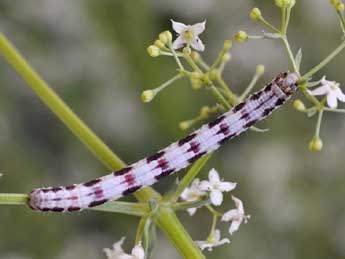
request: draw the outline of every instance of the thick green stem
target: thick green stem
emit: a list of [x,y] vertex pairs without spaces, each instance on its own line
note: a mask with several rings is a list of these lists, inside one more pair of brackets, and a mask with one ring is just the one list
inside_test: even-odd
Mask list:
[[147,215],[149,213],[149,209],[148,206],[143,203],[124,202],[120,201],[112,201],[114,202],[109,202],[93,208],[90,208],[90,210],[107,212],[118,213],[136,216],[142,217]]
[[26,194],[16,194],[10,193],[12,194],[6,193],[1,193],[0,196],[0,204],[3,205],[26,205],[28,200],[28,195]]
[[238,103],[238,99],[236,95],[232,92],[226,83],[221,76],[217,76],[216,79],[216,80],[218,83],[222,88],[225,92],[227,97],[228,97],[229,102],[233,105],[236,105]]
[[[40,98],[89,149],[105,166],[112,170],[117,170],[127,165],[104,144],[77,116],[63,101],[33,69],[3,34],[0,34],[0,52],[18,73],[28,84]],[[199,259],[204,258],[200,250],[195,244],[177,218],[173,211],[167,208],[160,208],[161,213],[157,217],[158,224],[185,258],[192,258]],[[161,199],[161,195],[149,186],[138,191],[134,194],[139,201],[146,202],[152,199]]]
[[295,74],[296,72],[299,77],[300,75],[300,73],[294,58],[294,56],[291,49],[290,45],[285,34],[284,36],[283,34],[282,38],[281,38],[284,44],[286,51],[287,51],[290,62],[292,64]]

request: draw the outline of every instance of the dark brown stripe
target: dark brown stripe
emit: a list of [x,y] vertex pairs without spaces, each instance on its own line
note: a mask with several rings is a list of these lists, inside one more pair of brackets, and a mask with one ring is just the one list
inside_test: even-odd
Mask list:
[[276,101],[275,105],[278,106],[282,105],[285,101],[285,99],[284,98],[280,98]]
[[266,108],[262,114],[262,116],[268,116],[274,109],[274,107],[270,107],[272,108]]
[[76,207],[70,206],[72,207],[68,207],[67,211],[71,212],[75,211],[79,211],[82,209],[80,207]]
[[155,175],[155,179],[159,180],[164,177],[169,175],[175,171],[175,169],[169,169],[171,170],[167,170],[156,176]]
[[248,113],[244,113],[240,118],[240,120],[245,119],[246,121],[249,117],[251,115],[247,112]]
[[51,211],[56,212],[60,212],[64,211],[64,208],[56,207],[55,207],[51,209]]
[[51,188],[51,191],[56,193],[57,192],[62,190],[62,188],[60,187],[55,187]]
[[243,128],[248,128],[255,124],[257,121],[258,120],[254,120],[247,122],[244,126]]
[[164,155],[165,153],[165,151],[161,151],[153,155],[146,158],[147,162],[149,163],[158,159]]
[[202,152],[189,159],[188,160],[189,163],[193,163],[194,162],[200,158],[207,153],[206,152],[205,150],[204,152]]
[[156,168],[161,168],[163,170],[167,169],[169,166],[169,165],[168,161],[164,159],[160,159],[159,161],[158,159],[158,166],[157,164]]
[[136,191],[142,187],[143,186],[138,185],[140,186],[136,186],[129,188],[122,193],[124,196],[127,195],[128,195],[135,192]]
[[49,208],[43,208],[39,209],[43,212],[47,212],[52,210]]
[[178,141],[178,145],[181,146],[186,143],[193,139],[197,134],[195,133],[193,133],[189,135],[182,139]]
[[218,144],[222,145],[232,138],[236,136],[236,134],[234,133],[230,135],[219,141]]
[[69,185],[71,186],[66,186],[65,189],[68,190],[72,190],[76,188],[76,185]]
[[250,100],[255,100],[259,99],[263,92],[262,91],[258,91],[260,92],[254,93],[254,94],[250,96]]
[[191,152],[191,151],[195,153],[198,153],[200,149],[199,146],[200,148],[200,143],[196,142],[197,141],[193,141],[190,143],[190,147],[187,151],[187,152]]
[[265,92],[267,92],[271,91],[272,86],[272,82],[268,84],[264,89]]
[[241,102],[243,103],[240,103],[234,107],[233,108],[232,110],[234,113],[239,111],[240,110],[245,106],[246,102]]
[[229,127],[228,125],[223,123],[223,124],[220,125],[220,130],[215,134],[221,134],[228,135],[230,132]]
[[88,206],[89,208],[92,207],[100,205],[108,201],[108,199],[104,199],[100,200],[91,202]]
[[209,123],[208,122],[208,127],[211,128],[220,123],[225,117],[225,115],[221,115],[223,116],[220,116],[214,120]]
[[93,180],[92,180],[83,184],[84,186],[89,187],[90,187],[100,182],[102,180],[100,179],[95,179]]
[[126,167],[122,169],[113,173],[116,177],[117,176],[123,175],[127,173],[132,170],[132,167]]

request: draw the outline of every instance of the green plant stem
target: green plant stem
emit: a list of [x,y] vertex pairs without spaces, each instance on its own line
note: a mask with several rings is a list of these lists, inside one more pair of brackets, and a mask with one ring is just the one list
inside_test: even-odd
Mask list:
[[184,70],[184,68],[176,52],[172,46],[171,42],[170,44],[169,42],[169,48],[172,53],[175,60],[180,70]]
[[179,73],[162,84],[154,89],[152,89],[155,93],[156,94],[160,91],[162,90],[173,83],[174,82],[183,77],[184,77],[184,72],[181,72]]
[[226,83],[223,79],[222,77],[218,76],[216,78],[217,83],[218,83],[222,88],[226,94],[231,105],[236,105],[238,102],[238,98],[230,89]]
[[325,107],[324,108],[323,107],[324,111],[330,112],[341,113],[345,113],[345,109],[333,109]]
[[337,13],[340,21],[341,27],[343,34],[345,34],[345,21],[344,16],[342,11],[338,11],[337,9]]
[[28,195],[26,194],[21,194],[5,193],[1,193],[0,196],[0,204],[3,205],[26,205],[28,200]]
[[146,204],[142,203],[125,202],[121,201],[112,201],[114,202],[109,202],[93,208],[90,208],[90,210],[108,212],[112,212],[142,217],[147,215],[149,212],[148,206]]
[[345,48],[345,41],[344,41],[334,50],[323,60],[317,65],[315,66],[308,72],[301,77],[301,80],[308,80],[316,73],[326,65],[335,57]]
[[202,200],[189,202],[184,202],[174,203],[171,207],[172,209],[177,211],[178,210],[183,210],[195,207],[201,207],[209,204],[210,203],[210,199],[206,199]]
[[211,92],[222,106],[227,110],[230,110],[231,108],[230,104],[227,101],[217,88],[212,84],[210,87],[210,90]]
[[[125,166],[125,163],[104,144],[77,116],[63,101],[48,85],[33,69],[3,34],[0,34],[0,52],[18,73],[28,84],[40,98],[64,123],[91,151],[105,166],[112,170],[117,170]],[[156,216],[158,224],[182,255],[184,258],[202,259],[204,256],[188,234],[172,210],[165,208],[160,208],[160,214]],[[142,202],[146,202],[151,199],[161,200],[161,195],[149,186],[138,191],[134,194],[137,199]]]
[[190,168],[182,179],[177,188],[174,194],[171,196],[170,201],[171,202],[173,203],[177,201],[179,198],[184,189],[189,185],[198,174],[205,165],[212,155],[212,153],[211,153],[209,154],[208,154],[196,161]]
[[277,33],[280,33],[280,30],[267,21],[264,17],[260,16],[259,19],[260,23],[261,22],[273,31]]
[[316,128],[315,135],[318,139],[320,135],[320,130],[322,121],[323,113],[323,108],[321,108],[320,110],[319,108],[319,112]]
[[294,71],[299,77],[300,75],[300,73],[295,61],[294,56],[291,49],[290,45],[287,39],[286,35],[283,35],[281,38],[283,42],[285,48],[288,54],[289,59],[291,64],[292,64]]
[[260,77],[257,73],[255,73],[251,81],[245,90],[239,98],[239,102],[243,101],[249,94],[252,90],[255,85]]

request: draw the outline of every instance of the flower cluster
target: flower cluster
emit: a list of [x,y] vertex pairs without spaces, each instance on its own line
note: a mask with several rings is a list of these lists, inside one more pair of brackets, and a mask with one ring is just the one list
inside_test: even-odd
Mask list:
[[[209,197],[211,205],[220,206],[223,202],[223,192],[229,192],[235,189],[237,184],[232,182],[228,182],[221,180],[218,173],[215,169],[211,169],[209,172],[208,180],[201,181],[197,178],[193,181],[191,185],[184,190],[181,195],[181,199],[188,202],[196,202],[206,197]],[[223,214],[216,211],[209,205],[207,207],[213,215],[215,222],[221,214],[221,221],[230,222],[229,232],[231,235],[238,230],[240,225],[247,222],[250,217],[249,215],[245,215],[243,204],[241,200],[234,196],[231,197],[235,204],[235,208]],[[213,224],[211,231],[208,237],[205,241],[195,241],[202,250],[207,248],[211,251],[213,247],[228,243],[231,241],[227,238],[221,239],[219,230],[215,228],[215,224]],[[198,208],[192,207],[187,209],[189,215],[193,216]]]
[[123,251],[122,246],[125,239],[125,237],[122,237],[118,242],[114,243],[113,247],[112,249],[106,248],[103,249],[103,250],[107,257],[107,259],[144,259],[145,257],[145,253],[143,248],[141,245],[141,243],[138,244],[132,249],[131,254],[128,254]]

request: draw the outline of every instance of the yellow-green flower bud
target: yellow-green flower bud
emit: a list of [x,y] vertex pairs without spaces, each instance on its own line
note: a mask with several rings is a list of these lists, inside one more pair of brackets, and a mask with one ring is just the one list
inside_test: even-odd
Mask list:
[[240,31],[242,30],[238,31],[235,35],[234,38],[237,43],[242,43],[247,41],[249,37],[248,38],[248,34],[244,31]]
[[155,92],[154,91],[149,89],[150,90],[146,90],[142,92],[141,97],[142,102],[147,103],[151,101],[152,101],[155,96]]
[[231,54],[229,53],[225,53],[222,58],[221,61],[222,62],[224,63],[229,61],[231,58]]
[[261,76],[264,74],[265,70],[265,66],[262,64],[258,64],[256,67],[256,75]]
[[257,20],[262,16],[261,12],[259,8],[256,7],[252,9],[250,13],[250,15],[249,15],[252,20]]
[[190,79],[191,85],[194,90],[196,90],[200,89],[203,84],[202,79],[201,81],[202,75],[198,72],[192,72],[191,75]]
[[309,144],[309,150],[312,151],[321,151],[323,147],[323,143],[321,139],[318,137],[313,137],[313,138]]
[[192,52],[190,47],[188,46],[187,46],[183,48],[183,53],[187,55],[191,55],[191,51]]
[[282,0],[275,0],[275,5],[280,8],[282,8],[284,6],[284,2],[286,1]]
[[330,0],[330,2],[335,8],[337,4],[341,3],[340,0]]
[[217,69],[213,69],[209,74],[209,79],[211,80],[215,80],[220,77],[220,71]]
[[338,5],[337,3],[335,7],[338,12],[343,12],[344,10],[344,4],[342,3],[338,3]]
[[165,44],[166,44],[172,41],[172,35],[170,31],[165,31],[159,34],[159,40],[160,40]]
[[150,45],[147,49],[148,54],[152,57],[156,57],[160,55],[160,50],[157,46],[153,45]]
[[295,6],[296,2],[296,0],[290,0],[290,6],[293,7]]
[[304,104],[301,100],[298,99],[294,101],[293,105],[296,110],[303,112],[307,109],[306,108]]
[[228,51],[232,46],[232,41],[228,39],[229,40],[225,40],[223,46],[223,50]]
[[198,52],[194,51],[192,51],[190,55],[191,55],[191,58],[194,59],[192,60],[196,62],[197,61],[200,59],[200,54]]
[[185,130],[189,128],[190,126],[190,122],[188,121],[183,121],[179,123],[179,126],[181,130]]
[[160,49],[161,49],[165,47],[165,45],[161,40],[157,39],[154,43],[154,45]]
[[211,108],[207,106],[203,106],[200,110],[200,116],[203,118],[208,118],[209,115],[211,111]]

